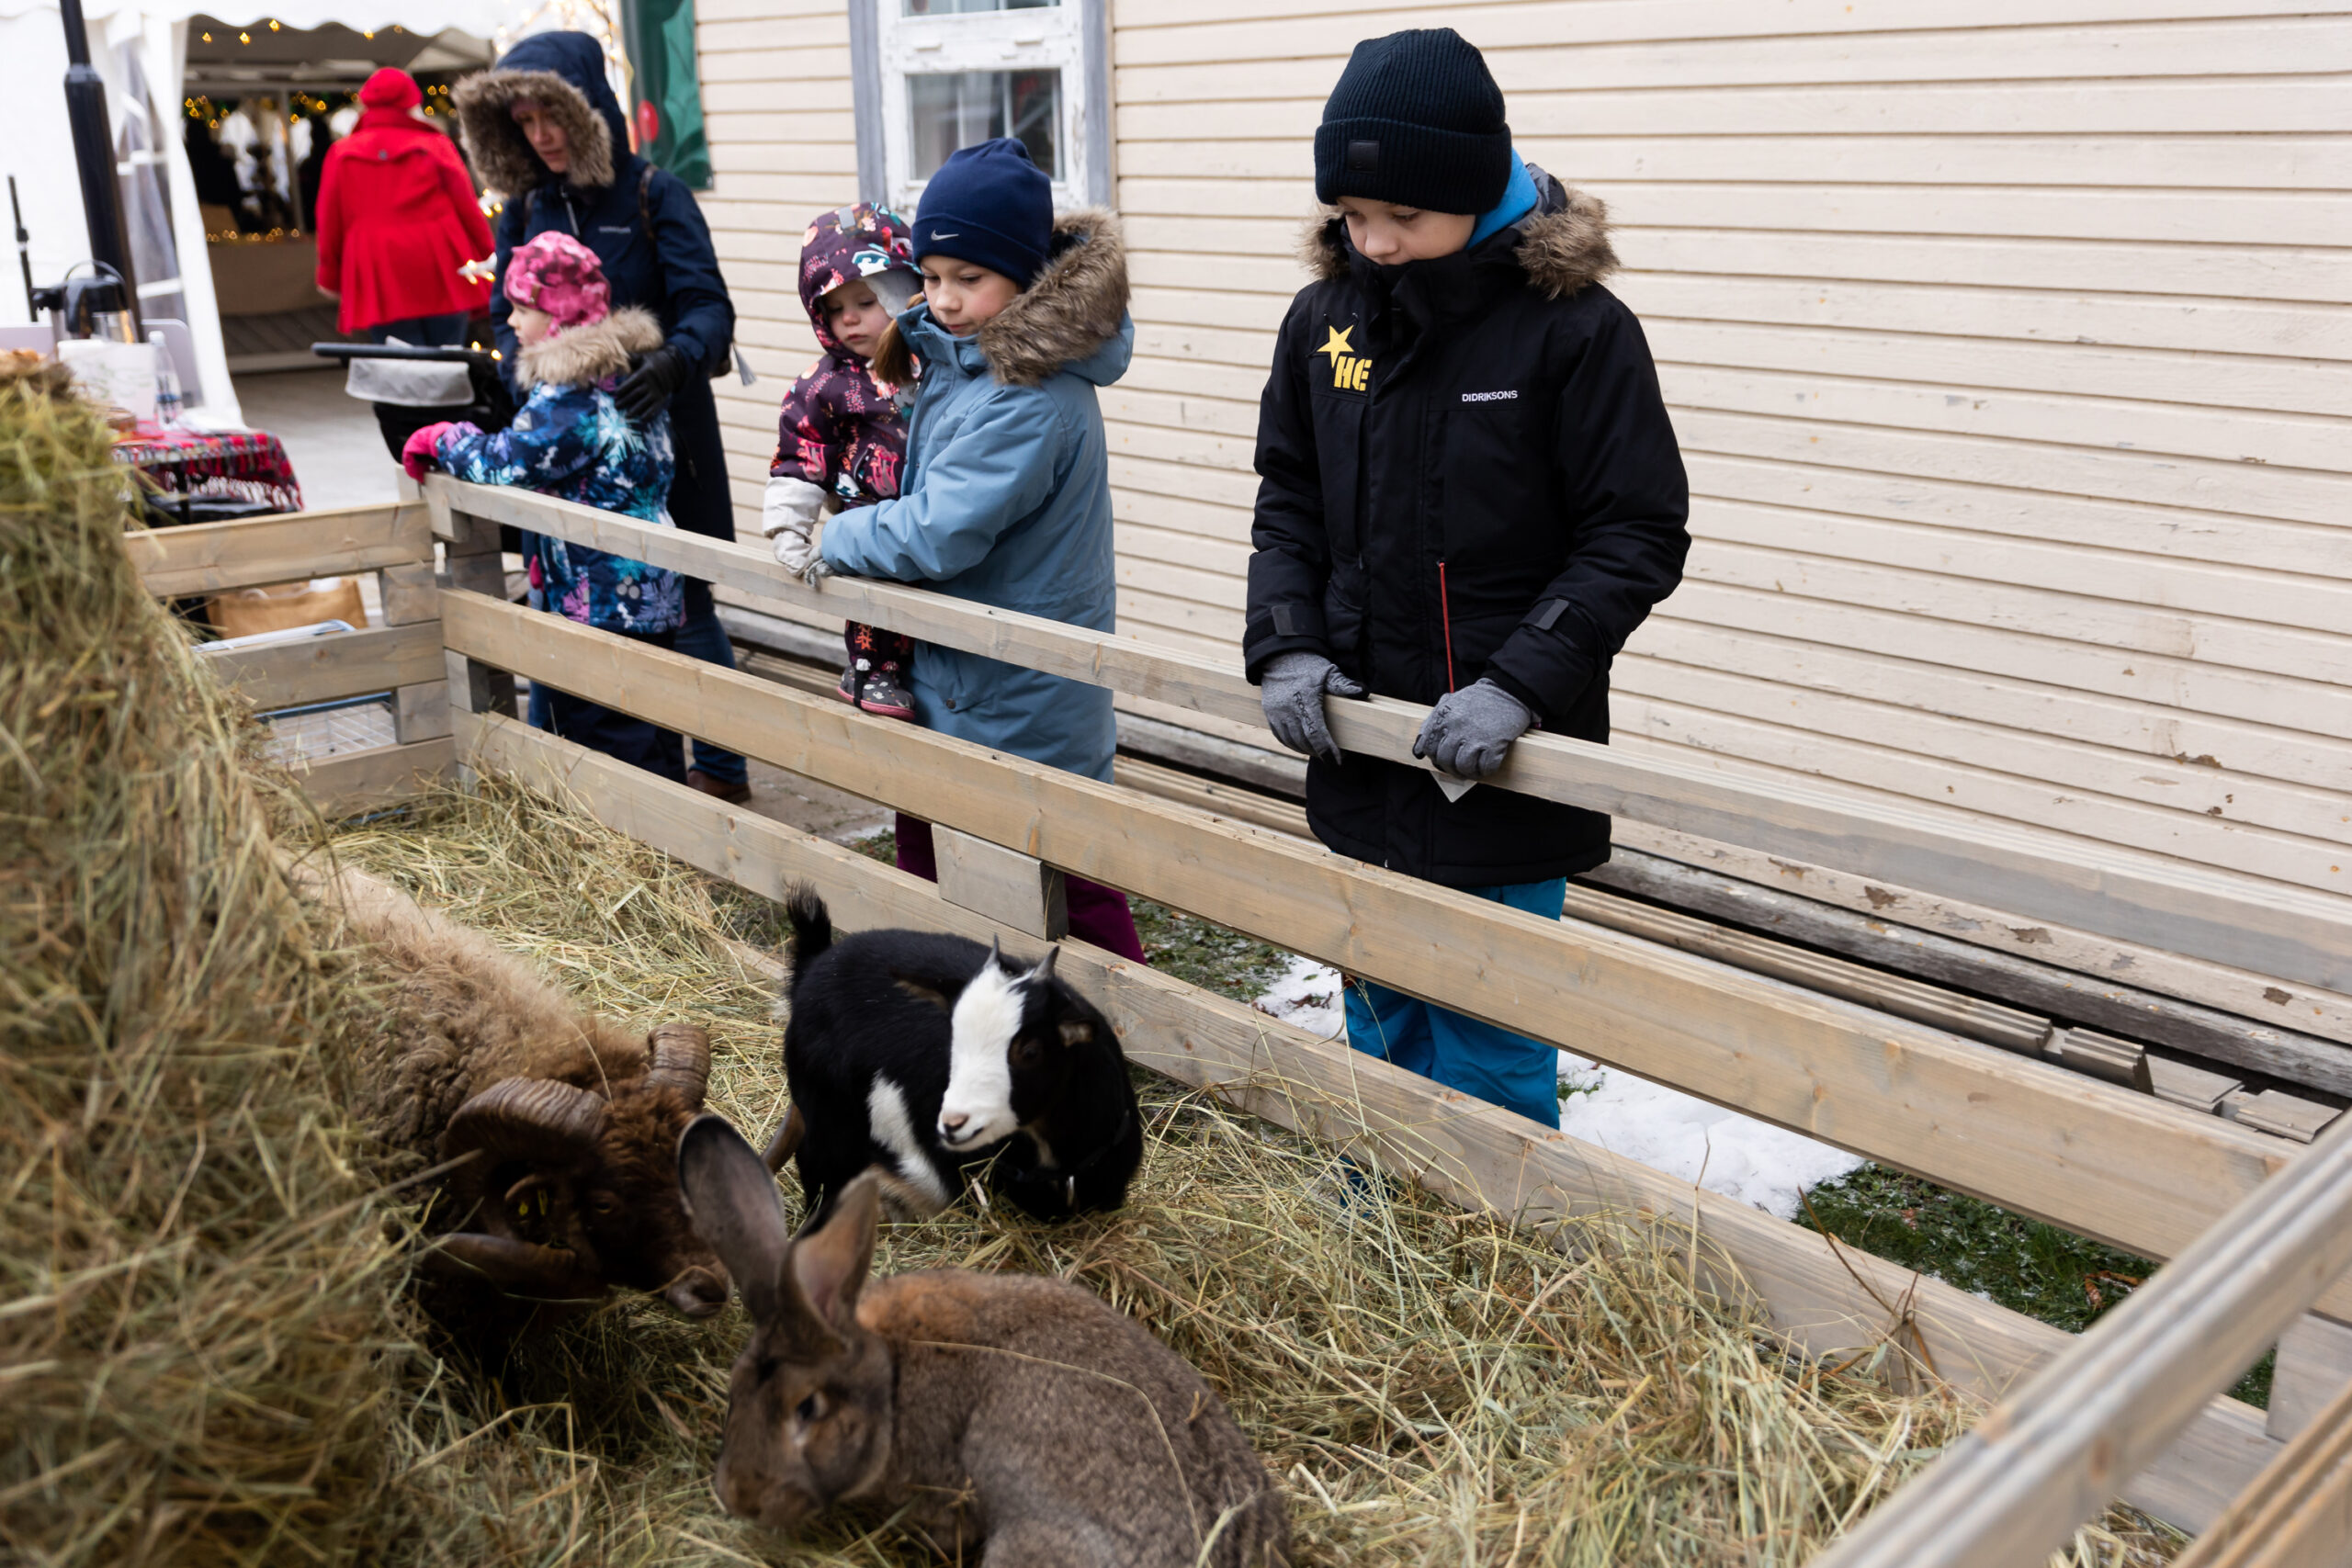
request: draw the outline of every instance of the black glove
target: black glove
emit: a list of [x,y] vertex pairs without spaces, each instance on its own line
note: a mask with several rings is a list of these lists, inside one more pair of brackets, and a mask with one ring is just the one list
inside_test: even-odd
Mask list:
[[686,354],[666,343],[634,361],[631,370],[617,385],[613,394],[618,411],[634,422],[644,423],[662,412],[679,389],[685,383],[694,367]]
[[1413,743],[1412,755],[1430,761],[1441,772],[1464,779],[1484,779],[1499,770],[1512,742],[1532,726],[1534,716],[1527,706],[1493,682],[1483,679],[1465,688],[1447,694],[1435,705]]
[[1366,695],[1365,688],[1320,654],[1296,649],[1274,656],[1261,672],[1261,705],[1268,725],[1283,746],[1338,764],[1342,753],[1329,730],[1323,709],[1324,694],[1360,699]]

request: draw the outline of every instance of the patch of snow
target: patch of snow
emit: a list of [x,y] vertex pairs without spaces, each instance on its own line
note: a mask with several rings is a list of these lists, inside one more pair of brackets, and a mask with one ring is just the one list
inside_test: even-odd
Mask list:
[[[1563,1132],[1657,1170],[1790,1220],[1799,1212],[1799,1193],[1846,1174],[1864,1164],[1859,1156],[1563,1051],[1558,1056],[1565,1098],[1560,1111]],[[1329,966],[1294,954],[1284,973],[1255,1000],[1259,1010],[1328,1039],[1344,1039],[1344,1018],[1340,974]]]
[[1297,955],[1291,955],[1285,972],[1254,1000],[1259,1010],[1325,1039],[1344,1037],[1344,1015],[1341,980],[1337,969]]
[[1852,1171],[1865,1162],[1860,1156],[1562,1051],[1558,1057],[1564,1088],[1569,1090],[1562,1105],[1562,1132],[1657,1170],[1791,1220],[1797,1214],[1802,1191]]

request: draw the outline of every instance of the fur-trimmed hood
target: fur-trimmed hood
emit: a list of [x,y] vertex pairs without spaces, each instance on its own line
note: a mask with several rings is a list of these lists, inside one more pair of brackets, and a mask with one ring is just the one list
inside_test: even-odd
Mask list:
[[977,344],[998,378],[1011,385],[1038,386],[1060,370],[1090,357],[1122,333],[1130,294],[1122,228],[1117,218],[1105,209],[1080,209],[1057,218],[1047,262],[1030,287],[977,331]]
[[605,73],[601,46],[576,31],[537,34],[517,43],[492,69],[463,80],[452,95],[461,137],[475,173],[484,185],[512,200],[553,177],[510,117],[514,103],[527,98],[543,106],[564,129],[571,151],[564,181],[576,189],[605,188],[616,183],[617,149],[627,151],[627,122]]
[[647,353],[663,343],[664,337],[656,316],[639,306],[616,309],[602,321],[590,325],[572,327],[520,351],[516,363],[516,381],[524,392],[537,385],[575,386],[598,382],[627,370],[631,355]]
[[[1605,277],[1619,266],[1610,241],[1606,205],[1599,198],[1564,185],[1533,164],[1526,165],[1539,193],[1536,209],[1509,229],[1519,237],[1510,244],[1510,254],[1531,285],[1554,299],[1563,299]],[[1346,238],[1344,220],[1336,208],[1324,208],[1309,220],[1300,245],[1300,258],[1318,279],[1329,281],[1349,276],[1353,252]],[[1478,254],[1498,243],[1498,236],[1482,243]]]

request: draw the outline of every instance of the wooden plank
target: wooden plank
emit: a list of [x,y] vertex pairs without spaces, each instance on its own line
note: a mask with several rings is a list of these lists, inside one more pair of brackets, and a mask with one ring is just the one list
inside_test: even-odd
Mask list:
[[[1992,1395],[2068,1346],[2065,1333],[1634,1163],[1434,1086],[1402,1070],[1075,941],[1064,942],[1060,972],[1105,1009],[1130,1058],[1176,1079],[1220,1090],[1269,1121],[1337,1143],[1475,1211],[1495,1210],[1526,1225],[1599,1210],[1693,1231],[1692,1258],[1712,1288],[1759,1302],[1770,1324],[1799,1348],[1825,1359],[1886,1343],[1894,1368],[1933,1371],[1965,1392]],[[775,900],[801,880],[816,883],[842,929],[910,925],[987,940],[1013,934],[939,897],[929,885],[830,842],[670,784],[512,720],[459,718],[466,761],[578,799],[608,826]],[[2176,1448],[2125,1489],[2134,1504],[2191,1529],[2211,1517],[2276,1447],[2261,1433],[2259,1413],[2218,1398]]]
[[[2148,1257],[2166,1258],[2290,1157],[2278,1141],[2012,1055],[1579,922],[1548,920],[1264,833],[899,724],[870,719],[836,703],[465,592],[444,596],[445,634],[454,653],[557,684],[631,714],[1246,931],[1329,964],[1956,1187]],[[2328,1308],[2352,1318],[2352,1290]]]
[[2144,1053],[2152,1092],[2169,1102],[2206,1113],[2214,1113],[2223,1097],[2240,1089],[2244,1079],[2156,1051]]
[[2042,1050],[2048,1056],[2077,1071],[2125,1086],[2143,1093],[2154,1093],[2153,1071],[2146,1048],[2137,1043],[2121,1040],[2093,1031],[2076,1028],[2054,1031]]
[[[1630,759],[1605,747],[1542,734],[1520,740],[1494,784],[1610,813],[2013,909],[2024,915],[2336,989],[2352,990],[2352,901],[2330,895],[2255,885],[2241,878],[1996,824],[1958,825],[1924,808],[1890,805],[1860,808],[1829,792],[1792,785],[1762,790],[1694,762]],[[464,485],[435,475],[431,488],[475,515],[507,521],[776,599],[1257,727],[1263,723],[1257,691],[1232,667],[894,584],[836,576],[812,592],[756,547],[714,541],[525,491]],[[1330,728],[1344,750],[1411,763],[1411,743],[1429,710],[1419,705],[1377,698],[1329,704]]]
[[2347,1122],[2233,1206],[2228,1214],[2021,1387],[1849,1535],[1814,1561],[1821,1568],[2009,1568],[2060,1548],[2079,1523],[2104,1509],[2117,1483],[2165,1446],[2352,1262],[2352,1124]]
[[[394,718],[396,737],[403,743],[451,735],[449,689],[445,671],[443,679],[399,687],[394,694]],[[438,642],[437,627],[435,641]]]
[[383,626],[397,626],[438,620],[436,569],[430,559],[409,565],[381,569],[378,574]]
[[424,508],[395,503],[299,513],[127,533],[124,545],[149,592],[159,597],[185,597],[205,592],[359,572],[431,559],[432,538]]
[[[1996,592],[1984,598],[2005,611],[2000,626],[1936,616],[1916,594],[1879,592],[1881,604],[1856,604],[1792,592],[1768,578],[1758,582],[1735,559],[1722,566],[1729,581],[1688,578],[1629,644],[1638,660],[1654,622],[1669,621],[1757,634],[1825,649],[1914,662],[1938,670],[1973,671],[2094,698],[2111,697],[2159,725],[2169,725],[2179,709],[2192,725],[2199,717],[2233,717],[2286,730],[2267,756],[2291,750],[2303,736],[2352,739],[2352,689],[2210,663],[2153,650],[2065,640],[2063,627],[2023,618],[2017,612],[2039,610]],[[2190,759],[2230,754],[2211,745],[2179,746],[2165,753]],[[2058,698],[2019,690],[2009,711],[2015,714]],[[2033,725],[2046,730],[2062,728],[2055,719]],[[1922,621],[1932,621],[1932,636],[1923,636]]]
[[2221,1103],[2222,1113],[2243,1124],[2271,1134],[2306,1144],[2313,1142],[2325,1128],[2343,1115],[2342,1108],[2276,1089],[2265,1089],[2253,1094],[2225,1094]]
[[[1770,668],[1789,686],[1848,694],[1984,725],[2201,768],[2216,778],[2271,779],[2324,788],[2352,775],[2352,745],[2314,725],[2300,732],[2282,732],[2244,714],[2207,715],[2084,689],[2066,689],[1967,662],[1963,651],[1940,646],[1930,660],[1866,646],[1820,644],[1792,631],[1727,624],[1681,604],[1679,595],[1647,620],[1612,669],[1612,686],[1665,694],[1671,679],[1643,668],[1652,659],[1718,671]],[[2031,669],[2030,644],[2012,652],[2011,663]],[[1922,640],[1916,619],[1910,623],[1913,650]],[[2352,719],[2352,693],[2347,693],[2345,716]],[[1764,618],[1752,611],[1742,621]]]
[[2231,1506],[2176,1562],[2176,1568],[2340,1568],[2352,1560],[2352,1388],[2347,1388],[2317,1423],[2280,1451]]
[[[1587,189],[1631,180],[1781,182],[1795,169],[1836,169],[1840,178],[1857,183],[1959,184],[2129,187],[2187,186],[2337,190],[2352,186],[2339,139],[2324,136],[1944,136],[1928,149],[1897,137],[1863,134],[1792,136],[1718,134],[1680,137],[1577,136],[1569,159],[1556,164],[1531,140],[1521,150],[1544,167],[1560,167]],[[1154,135],[1154,119],[1121,115],[1136,132],[1121,136],[1118,167],[1125,177],[1295,178],[1306,156],[1296,118],[1288,126],[1215,116],[1196,117],[1206,136]]]
[[947,827],[933,827],[933,839],[937,855],[937,886],[941,897],[1025,935],[1054,942],[1069,934],[1064,874],[1035,858]]
[[[2352,1043],[2352,999],[2324,991],[2289,990],[2255,973],[2210,964],[2061,926],[2032,923],[2000,910],[1645,825],[1620,820],[1613,828],[1620,855],[1588,876],[1634,892],[1928,978],[1968,986],[2033,1010],[2107,1028],[2296,1081],[2324,1085],[2304,1072],[2352,1060],[2341,1047]],[[1673,882],[1672,889],[1645,889],[1635,872]],[[2352,1078],[2324,1087],[2352,1094]]]
[[[2282,0],[2060,0],[2045,5],[2023,0],[1792,0],[1766,9],[1733,0],[1490,0],[1449,7],[1446,15],[1486,49],[1562,36],[1599,42],[1817,35],[1823,48],[1838,48],[1849,34],[1905,34],[1960,27],[1993,28],[2106,22],[2143,24],[2174,19],[2256,18],[2306,14],[2306,6]],[[1409,17],[1372,27],[1372,19],[1431,9],[1427,0],[1125,0],[1116,17],[1122,44],[1173,37],[1149,45],[1172,58],[1235,59],[1217,41],[1228,24],[1264,24],[1274,18],[1319,18],[1330,22],[1364,20],[1366,35],[1413,24]],[[746,8],[770,0],[712,0],[717,5]]]
[[200,655],[211,668],[258,710],[265,711],[382,691],[441,677],[443,662],[440,629],[436,621],[408,626],[323,635],[292,642]]
[[400,803],[417,795],[424,782],[445,776],[454,762],[454,741],[447,737],[318,758],[297,766],[294,773],[322,816],[331,818],[352,816]]
[[2276,1439],[2290,1439],[2309,1427],[2341,1392],[2352,1387],[2352,1326],[2308,1314],[2292,1324],[2280,1336],[2267,1419],[2267,1433]]

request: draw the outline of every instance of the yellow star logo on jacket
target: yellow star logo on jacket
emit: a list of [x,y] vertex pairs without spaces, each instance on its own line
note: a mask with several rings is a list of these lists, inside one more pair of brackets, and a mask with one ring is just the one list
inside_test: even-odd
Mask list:
[[1327,326],[1327,342],[1315,353],[1327,356],[1330,362],[1332,373],[1331,384],[1334,389],[1361,392],[1367,391],[1372,362],[1369,357],[1359,355],[1352,348],[1350,341],[1354,327],[1341,329]]

